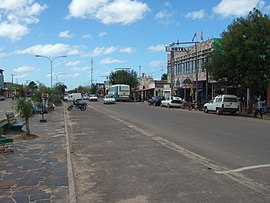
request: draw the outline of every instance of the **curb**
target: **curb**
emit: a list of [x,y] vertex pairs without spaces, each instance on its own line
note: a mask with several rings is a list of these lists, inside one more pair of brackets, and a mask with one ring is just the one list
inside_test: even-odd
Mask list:
[[67,168],[69,187],[69,202],[72,203],[76,203],[76,190],[73,171],[73,167],[71,159],[70,145],[70,141],[68,131],[67,120],[65,108],[66,108],[66,105],[64,103],[63,113],[65,125],[66,142],[67,158]]

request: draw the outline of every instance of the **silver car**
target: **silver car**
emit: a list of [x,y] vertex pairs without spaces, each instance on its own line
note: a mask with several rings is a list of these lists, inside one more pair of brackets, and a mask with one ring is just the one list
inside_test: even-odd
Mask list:
[[178,97],[170,96],[171,97],[166,97],[164,101],[163,99],[161,102],[161,106],[166,107],[174,107],[181,108],[183,106],[183,102],[182,98]]
[[116,101],[114,96],[112,95],[106,95],[104,98],[104,102],[102,103],[107,104],[115,104]]

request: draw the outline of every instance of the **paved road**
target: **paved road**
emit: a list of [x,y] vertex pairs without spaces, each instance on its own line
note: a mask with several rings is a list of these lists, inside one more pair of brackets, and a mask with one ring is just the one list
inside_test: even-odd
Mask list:
[[12,100],[8,98],[3,101],[0,101],[0,120],[5,119],[6,117],[5,112],[8,111],[13,110],[12,108],[13,104],[13,100]]
[[269,120],[265,120],[241,117],[221,116],[194,111],[151,107],[141,103],[118,103],[114,105],[104,105],[100,102],[89,104],[89,108],[84,112],[75,109],[67,113],[69,132],[76,183],[77,202],[196,202],[270,202],[270,162],[269,157],[270,149],[269,145],[270,141],[269,133],[270,129]]

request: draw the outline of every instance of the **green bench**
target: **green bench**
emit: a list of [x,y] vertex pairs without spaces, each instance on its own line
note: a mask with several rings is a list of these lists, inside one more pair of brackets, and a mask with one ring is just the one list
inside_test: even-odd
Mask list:
[[9,124],[7,119],[2,119],[4,120],[0,120],[0,154],[6,153],[13,152],[13,138],[3,136],[3,133],[6,128],[7,128],[8,124]]
[[8,120],[7,129],[10,130],[21,130],[21,129],[25,124],[25,122],[23,121],[18,121],[15,117],[15,113],[13,112],[6,112],[7,122]]
[[2,119],[4,120],[0,120],[0,139],[1,137],[3,134],[3,133],[7,127],[8,123],[7,119]]

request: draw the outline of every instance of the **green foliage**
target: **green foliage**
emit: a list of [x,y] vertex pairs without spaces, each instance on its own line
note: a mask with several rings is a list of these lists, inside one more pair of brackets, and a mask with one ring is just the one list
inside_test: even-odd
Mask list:
[[32,117],[33,113],[33,108],[32,101],[30,99],[24,98],[19,99],[15,100],[14,107],[16,111],[17,113],[18,111],[19,116],[26,121],[28,119]]
[[115,84],[126,84],[131,86],[129,87],[136,87],[138,85],[137,74],[136,72],[132,70],[133,71],[122,70],[118,70],[114,72],[112,72],[110,73],[109,78],[110,84],[114,85]]
[[163,74],[161,77],[161,80],[167,80],[167,74]]
[[92,84],[90,91],[91,94],[96,94],[97,92],[97,85],[96,84]]
[[29,119],[33,116],[33,105],[31,99],[27,97],[27,88],[23,87],[24,86],[19,86],[16,91],[17,93],[15,96],[16,98],[14,102],[14,107],[16,111],[19,115],[26,123],[26,134],[29,135],[30,135]]
[[220,42],[217,41],[214,46],[214,50],[211,55],[211,62],[206,66],[213,79],[222,80],[228,85],[239,85],[245,88],[250,88],[253,93],[267,87],[270,76],[270,21],[269,16],[263,15],[259,10],[255,9],[245,18],[237,18],[232,24],[228,26],[228,31],[224,31],[221,36]]
[[28,86],[29,89],[37,89],[38,88],[37,84],[33,81],[31,81]]

